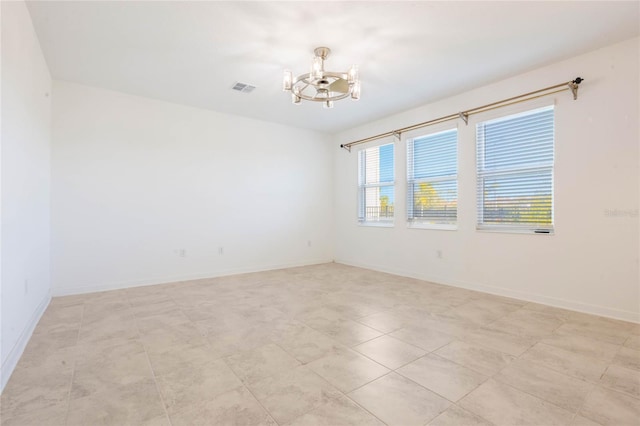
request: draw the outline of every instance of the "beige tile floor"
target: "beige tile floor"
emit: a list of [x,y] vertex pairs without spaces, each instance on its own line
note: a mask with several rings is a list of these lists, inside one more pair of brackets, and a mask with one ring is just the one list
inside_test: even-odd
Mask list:
[[1,398],[2,425],[417,425],[640,425],[640,325],[334,264],[313,266],[52,299]]

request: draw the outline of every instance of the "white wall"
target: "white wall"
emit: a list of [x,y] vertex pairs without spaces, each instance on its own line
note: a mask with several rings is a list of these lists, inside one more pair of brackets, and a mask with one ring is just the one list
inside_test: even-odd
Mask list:
[[[54,295],[75,293],[330,261],[332,257],[332,208],[333,148],[328,137],[315,132],[68,83],[55,81],[53,95],[52,211],[52,271]],[[186,257],[180,256],[179,250],[186,250]]]
[[[335,184],[336,261],[395,273],[629,320],[640,321],[638,196],[639,190],[639,117],[638,98],[639,90],[638,39],[633,39],[453,97],[340,133],[335,139]],[[576,102],[567,91],[552,97],[556,107],[555,235],[531,235],[484,232],[476,231],[475,176],[475,139],[473,122],[466,126],[459,121],[459,225],[457,231],[407,229],[405,222],[406,140],[396,143],[396,208],[398,212],[394,228],[359,227],[356,220],[357,186],[357,153],[339,149],[337,145],[446,115],[573,79],[578,76],[585,78]],[[442,250],[442,259],[437,258],[437,250]]]
[[0,390],[6,384],[36,324],[50,299],[50,160],[51,78],[32,25],[31,19],[23,2],[3,2],[1,4],[2,49],[1,98],[1,202],[1,325],[1,355]]

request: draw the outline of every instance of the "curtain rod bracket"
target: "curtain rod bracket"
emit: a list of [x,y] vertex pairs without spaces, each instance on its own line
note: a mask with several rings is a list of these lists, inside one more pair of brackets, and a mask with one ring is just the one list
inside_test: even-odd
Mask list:
[[465,123],[465,125],[468,125],[468,114],[464,112],[460,112],[459,115],[459,116]]
[[401,137],[402,133],[401,131],[396,130],[392,132],[394,137],[399,141],[401,141]]
[[578,92],[579,84],[583,81],[585,80],[580,77],[577,77],[576,79],[568,83],[568,85],[573,95],[573,99],[577,101],[578,96]]
[[347,150],[349,152],[351,152],[351,145],[349,145],[341,144],[340,147]]

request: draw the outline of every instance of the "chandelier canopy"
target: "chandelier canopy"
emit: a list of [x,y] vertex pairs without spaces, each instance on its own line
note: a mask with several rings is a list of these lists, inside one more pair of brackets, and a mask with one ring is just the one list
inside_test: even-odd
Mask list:
[[361,86],[358,74],[358,69],[356,65],[352,65],[347,72],[337,72],[325,71],[324,66],[324,62],[330,53],[330,49],[326,47],[319,47],[314,50],[314,57],[312,60],[310,72],[299,76],[294,79],[292,72],[289,70],[284,70],[283,87],[283,91],[291,91],[292,102],[299,105],[303,99],[308,101],[321,102],[325,108],[332,108],[334,101],[346,98],[350,96],[352,100],[358,100],[360,97]]

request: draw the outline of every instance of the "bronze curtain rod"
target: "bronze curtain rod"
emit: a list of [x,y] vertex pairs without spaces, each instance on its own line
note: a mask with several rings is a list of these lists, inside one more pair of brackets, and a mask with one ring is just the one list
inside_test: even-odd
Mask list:
[[575,101],[577,98],[579,84],[585,79],[578,77],[570,81],[509,98],[457,113],[398,129],[348,143],[339,146],[351,152],[351,147],[360,144],[392,136],[400,138],[402,133],[436,124],[461,118],[467,125],[469,116],[475,114],[538,98],[567,90],[571,90]]

